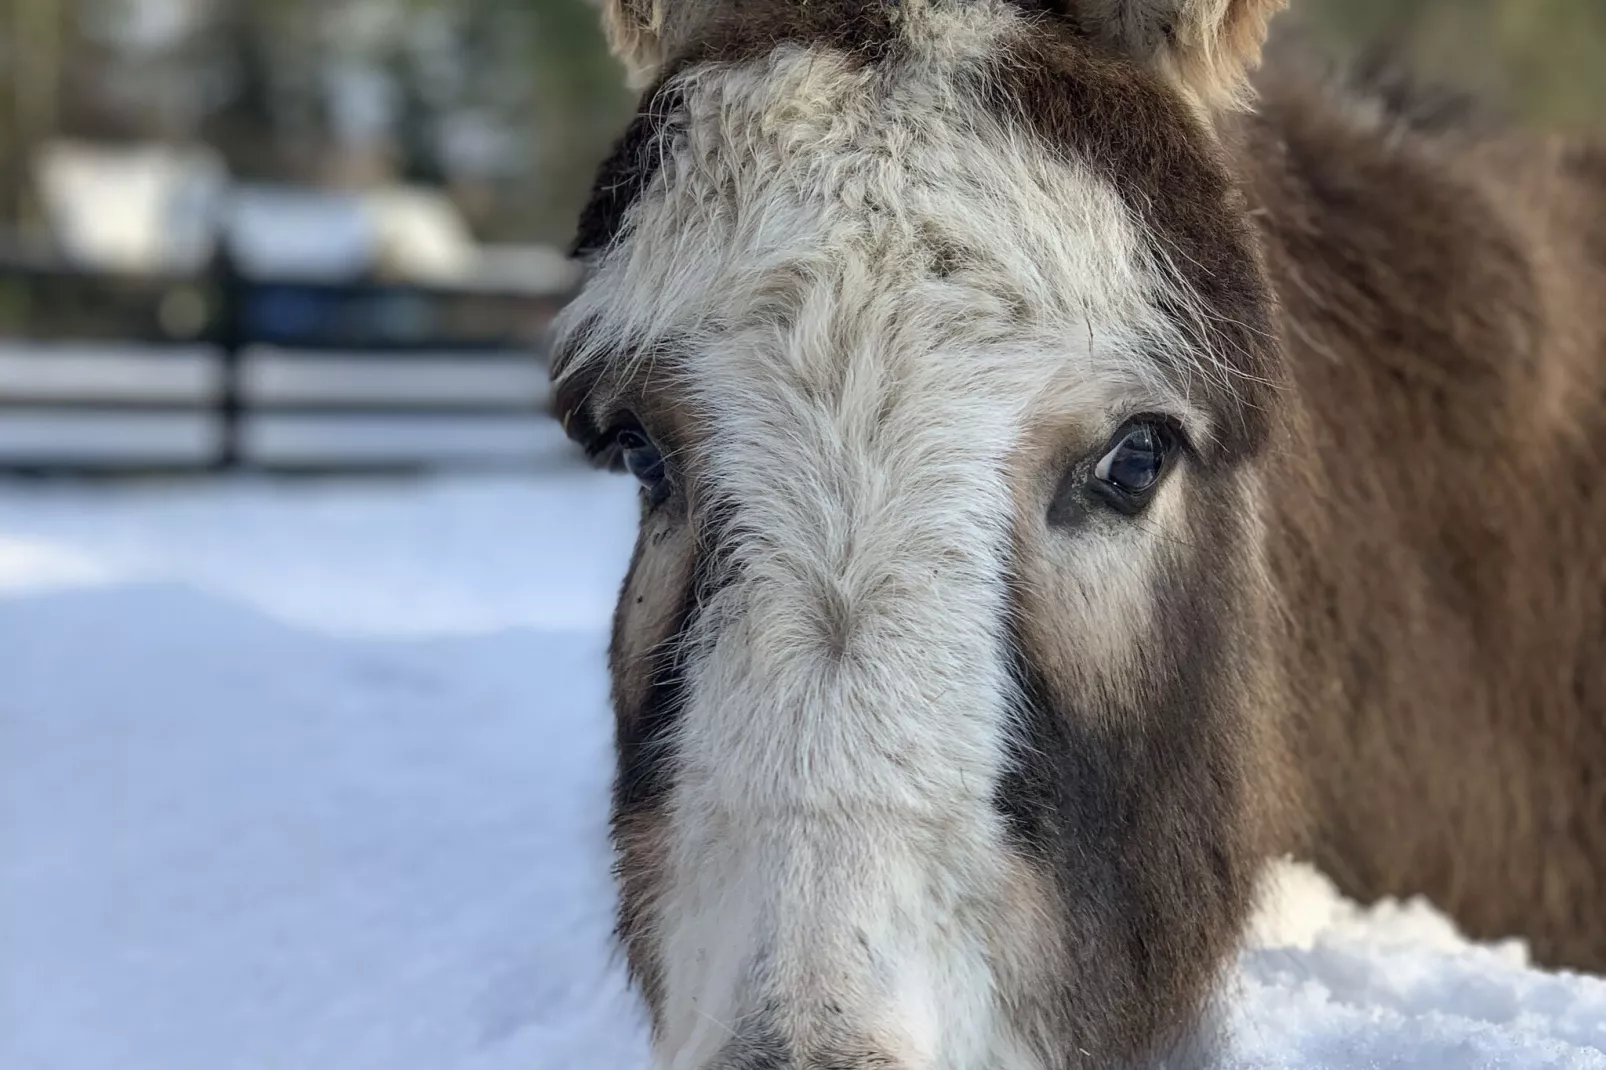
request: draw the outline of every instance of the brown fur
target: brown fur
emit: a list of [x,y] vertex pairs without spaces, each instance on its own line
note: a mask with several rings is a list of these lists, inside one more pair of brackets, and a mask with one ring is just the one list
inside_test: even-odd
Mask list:
[[[1356,898],[1425,893],[1477,937],[1526,936],[1543,963],[1606,970],[1606,569],[1606,309],[1606,149],[1475,131],[1439,98],[1415,98],[1394,77],[1375,88],[1321,84],[1276,63],[1258,79],[1259,110],[1235,110],[1274,0],[1019,2],[1039,17],[1029,33],[975,73],[971,91],[997,115],[1107,178],[1214,316],[1194,332],[1227,372],[1197,395],[1220,432],[1189,462],[1186,531],[1156,568],[1152,616],[1126,621],[1144,658],[1100,657],[1053,620],[1076,585],[1053,578],[1053,548],[1019,536],[1013,564],[1020,580],[1012,638],[1025,708],[1016,771],[997,791],[1018,850],[1020,913],[1052,925],[1032,954],[1006,966],[1028,982],[1006,991],[1006,1012],[1049,1066],[1105,1065],[1179,1043],[1197,1020],[1248,912],[1255,869],[1274,850],[1308,854]],[[612,662],[621,753],[613,816],[622,887],[621,934],[650,1005],[659,1005],[650,912],[664,848],[663,800],[683,659],[678,640],[718,573],[708,515],[648,523],[619,603]],[[695,63],[759,58],[783,40],[839,49],[870,63],[897,55],[895,3],[757,0],[664,10],[633,0],[612,5],[617,37],[662,59],[661,86]],[[580,246],[593,253],[618,238],[635,192],[649,184],[667,113],[656,90],[603,176]],[[589,377],[560,400],[575,436],[606,445]],[[730,1067],[789,1066],[778,1036],[759,1027],[726,1058]],[[600,388],[671,408],[638,383]],[[1072,498],[1050,525],[1088,523]]]
[[1377,120],[1300,85],[1270,80],[1261,117],[1240,130],[1239,157],[1285,314],[1289,420],[1270,481],[1271,562],[1290,628],[1278,652],[1290,693],[1292,743],[1307,787],[1310,850],[1346,891],[1366,901],[1387,894],[1427,894],[1477,937],[1527,936],[1544,963],[1606,970],[1606,504],[1596,480],[1606,455],[1606,320],[1597,296],[1606,282],[1606,178],[1599,151],[1524,138],[1466,142],[1454,135],[1386,137]]
[[[1269,566],[1281,613],[1261,688],[1283,704],[1299,831],[1293,839],[1358,899],[1425,893],[1477,937],[1526,936],[1543,963],[1606,970],[1606,498],[1594,485],[1606,456],[1606,319],[1597,296],[1606,284],[1606,149],[1515,135],[1492,136],[1415,113],[1393,82],[1377,95],[1315,83],[1278,67],[1261,78],[1259,114],[1219,122],[1228,173],[1249,200],[1224,192],[1197,154],[1211,151],[1153,96],[1143,73],[1098,63],[1071,45],[1044,43],[1045,57],[1001,63],[1028,120],[1041,135],[1106,165],[1137,206],[1158,206],[1202,235],[1236,233],[1235,216],[1251,221],[1280,314],[1279,417],[1264,465]],[[1200,263],[1192,280],[1230,322],[1255,325],[1240,302],[1256,303],[1253,258],[1228,254],[1218,263]],[[1143,129],[1139,147],[1099,141],[1117,129]]]

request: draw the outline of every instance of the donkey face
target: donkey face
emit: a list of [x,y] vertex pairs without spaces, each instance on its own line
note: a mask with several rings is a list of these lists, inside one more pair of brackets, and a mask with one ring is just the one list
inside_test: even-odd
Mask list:
[[661,1065],[677,1070],[1034,1070],[1135,1059],[1179,1042],[1196,1022],[1247,906],[1253,874],[1252,755],[1261,752],[1256,648],[1262,622],[1254,460],[1266,437],[1275,369],[1268,294],[1207,116],[1229,105],[1271,3],[1072,3],[1064,13],[994,0],[773,3],[694,9],[612,7],[614,39],[652,89],[601,178],[580,232],[591,281],[561,320],[554,368],[567,428],[591,449],[613,451],[643,482],[640,541],[617,610],[611,656],[619,760],[612,816],[621,892],[619,931],[650,1009]]

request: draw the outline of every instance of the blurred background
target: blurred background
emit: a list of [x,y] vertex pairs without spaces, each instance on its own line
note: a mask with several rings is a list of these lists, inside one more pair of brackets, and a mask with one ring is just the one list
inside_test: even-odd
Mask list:
[[[25,468],[390,467],[445,461],[520,463],[554,446],[541,424],[540,334],[574,279],[560,252],[593,171],[631,106],[586,0],[0,0],[0,465]],[[1338,55],[1383,42],[1414,58],[1424,70],[1479,90],[1524,121],[1570,127],[1599,119],[1606,96],[1606,5],[1596,0],[1302,0],[1293,6],[1305,33]]]

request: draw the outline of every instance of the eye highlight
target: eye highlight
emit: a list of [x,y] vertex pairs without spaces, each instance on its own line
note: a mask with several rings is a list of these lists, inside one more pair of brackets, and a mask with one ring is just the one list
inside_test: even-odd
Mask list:
[[1158,488],[1179,444],[1179,436],[1171,422],[1162,417],[1142,416],[1127,421],[1112,438],[1105,452],[1096,462],[1086,485],[1089,491],[1112,508],[1126,515],[1136,515],[1146,507]]

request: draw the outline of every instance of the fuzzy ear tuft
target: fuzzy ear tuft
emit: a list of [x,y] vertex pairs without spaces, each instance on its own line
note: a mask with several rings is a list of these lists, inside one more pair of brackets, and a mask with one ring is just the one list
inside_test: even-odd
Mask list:
[[610,49],[625,67],[628,82],[633,89],[641,90],[653,81],[664,59],[662,38],[664,0],[600,0],[603,28]]
[[1258,65],[1271,18],[1287,5],[1288,0],[1067,0],[1071,15],[1081,26],[1124,55],[1164,74],[1188,95],[1207,107],[1241,106],[1249,95],[1248,72]]

